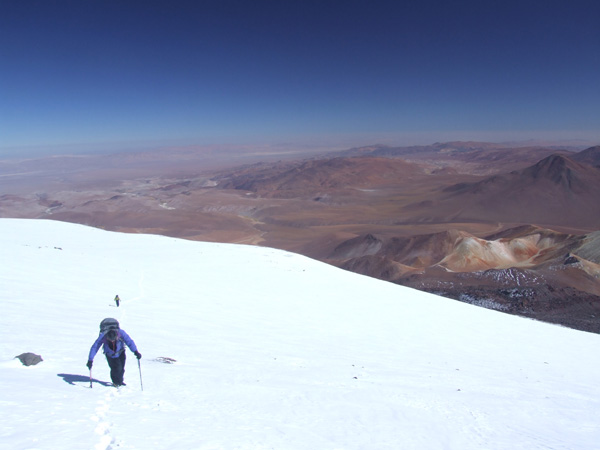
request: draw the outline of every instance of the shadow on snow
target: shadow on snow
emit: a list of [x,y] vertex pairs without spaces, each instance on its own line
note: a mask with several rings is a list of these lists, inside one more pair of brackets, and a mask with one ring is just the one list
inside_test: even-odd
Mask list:
[[[66,382],[72,385],[76,385],[76,383],[90,383],[90,377],[82,375],[60,373],[56,375],[60,377]],[[103,386],[112,386],[112,383],[108,382],[102,381],[92,378],[92,382],[100,384]]]

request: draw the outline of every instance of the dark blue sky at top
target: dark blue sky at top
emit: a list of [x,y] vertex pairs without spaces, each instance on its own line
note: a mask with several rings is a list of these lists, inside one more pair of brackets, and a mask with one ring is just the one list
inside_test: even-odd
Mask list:
[[484,1],[349,1],[258,1],[8,0],[0,3],[0,150],[18,147],[144,142],[184,143],[326,140],[425,141],[460,139],[503,140],[526,138],[600,139],[600,1]]

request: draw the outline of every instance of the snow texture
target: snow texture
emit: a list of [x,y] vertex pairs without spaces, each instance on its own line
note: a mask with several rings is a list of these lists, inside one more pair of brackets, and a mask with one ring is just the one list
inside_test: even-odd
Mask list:
[[[0,274],[0,334],[0,449],[39,449],[253,449],[319,450],[382,449],[598,449],[600,441],[600,336],[491,311],[337,269],[296,254],[262,247],[193,242],[161,236],[123,234],[54,221],[0,219],[2,267]],[[95,358],[92,389],[86,364],[88,350],[97,336],[99,323],[104,317],[115,317],[140,348],[143,391],[136,358],[127,350],[126,388],[110,387],[108,367],[101,352]],[[43,356],[43,362],[26,368],[14,355],[30,351]],[[117,293],[123,301],[118,309],[112,300]]]

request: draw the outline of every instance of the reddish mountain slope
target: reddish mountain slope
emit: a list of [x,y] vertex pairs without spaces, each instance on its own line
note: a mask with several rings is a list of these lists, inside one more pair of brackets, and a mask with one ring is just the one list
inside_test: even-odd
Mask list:
[[330,256],[329,261],[347,270],[446,296],[477,305],[563,324],[588,331],[600,332],[600,323],[596,318],[600,312],[600,232],[582,236],[570,235],[530,226],[524,226],[507,230],[486,238],[479,238],[464,232],[455,231],[403,238],[383,239],[372,235],[352,239],[340,244]]
[[443,189],[439,199],[434,204],[435,208],[429,208],[425,211],[416,204],[409,207],[420,214],[427,214],[430,220],[449,221],[490,221],[555,225],[574,225],[594,227],[600,223],[600,203],[597,199],[600,188],[600,169],[574,161],[562,155],[557,154],[547,157],[534,165],[521,170],[485,178],[479,182],[457,184]]
[[[583,238],[531,226],[514,228],[486,238],[479,238],[468,233],[454,230],[438,233],[385,239],[376,237],[371,234],[346,241],[337,246],[328,259],[334,261],[343,262],[345,269],[355,259],[367,256],[375,256],[388,259],[414,269],[422,270],[435,266],[439,266],[453,272],[463,272],[512,267],[535,267],[554,260],[563,260],[565,255],[582,245]],[[379,274],[370,274],[377,277]]]

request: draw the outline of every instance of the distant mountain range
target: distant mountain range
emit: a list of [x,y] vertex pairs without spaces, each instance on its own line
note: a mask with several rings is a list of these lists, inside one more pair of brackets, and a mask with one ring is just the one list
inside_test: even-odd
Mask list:
[[[306,198],[327,191],[332,209],[338,207],[341,199],[356,198],[356,206],[364,203],[353,191],[371,189],[379,212],[388,207],[378,194],[393,202],[404,192],[404,198],[412,197],[418,201],[397,204],[395,220],[363,226],[365,232],[341,242],[328,254],[314,252],[317,257],[348,270],[484,306],[564,324],[600,333],[600,232],[581,233],[576,230],[600,230],[600,147],[592,147],[579,152],[542,148],[509,149],[492,144],[448,143],[429,146],[394,148],[375,146],[352,149],[339,156],[282,166],[261,167],[259,176],[253,176],[254,168],[248,168],[241,174],[227,174],[220,187],[247,190],[263,196],[283,198]],[[479,223],[496,223],[504,231],[478,236],[457,227]],[[420,228],[445,227],[445,231],[427,234],[415,234]],[[398,228],[403,235],[395,236],[389,224]],[[406,235],[405,228],[412,223],[412,232]],[[462,176],[466,181],[451,183]],[[571,232],[555,231],[552,226]],[[475,174],[495,172],[486,176]],[[369,220],[358,216],[354,220]]]
[[381,156],[391,158],[401,158],[413,161],[442,161],[454,165],[461,163],[460,168],[465,169],[469,172],[496,172],[507,171],[533,164],[550,155],[558,152],[567,155],[575,153],[583,149],[576,147],[532,146],[512,146],[482,142],[458,142],[437,143],[430,145],[402,147],[394,147],[379,145],[350,149],[341,154],[345,156]]
[[356,272],[488,307],[600,333],[600,260],[598,252],[600,225],[600,146],[587,148],[536,146],[514,146],[473,142],[453,142],[409,147],[367,146],[330,154],[260,160],[256,154],[247,159],[237,152],[235,162],[225,166],[223,154],[212,164],[210,151],[156,152],[92,157],[65,157],[0,163],[0,217],[48,218],[85,224],[116,231],[153,233],[198,240],[262,245],[300,253]]

